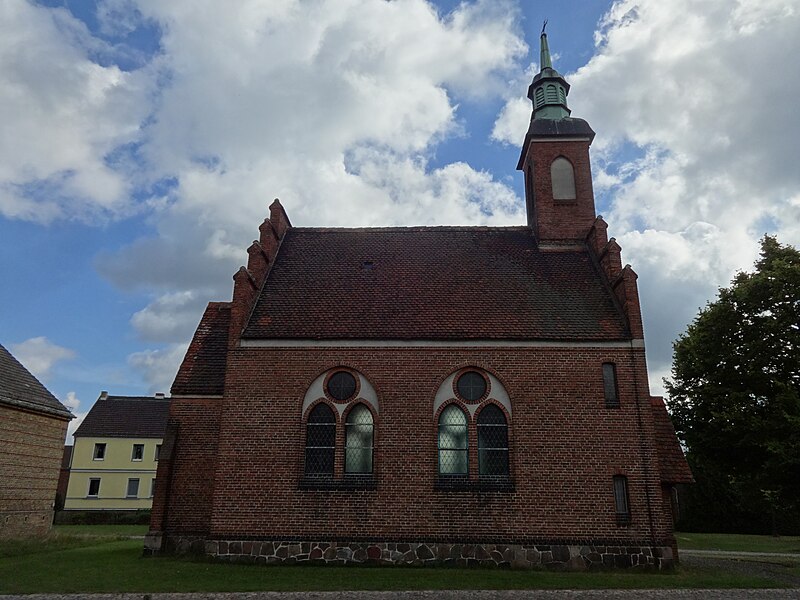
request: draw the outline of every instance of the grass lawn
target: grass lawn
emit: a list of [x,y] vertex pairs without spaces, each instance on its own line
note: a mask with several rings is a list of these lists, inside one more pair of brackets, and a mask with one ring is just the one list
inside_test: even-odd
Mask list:
[[46,542],[3,544],[0,548],[0,593],[89,592],[168,592],[348,590],[511,589],[670,588],[738,588],[780,587],[775,581],[765,578],[734,574],[721,570],[682,567],[670,574],[621,572],[563,573],[474,569],[379,568],[306,566],[291,567],[220,564],[167,557],[142,558],[142,540],[114,538],[115,534],[99,534],[94,537],[63,532],[65,526],[57,529]]
[[757,552],[790,553],[800,553],[800,537],[794,536],[785,536],[777,537],[758,535],[729,534],[689,533],[677,532],[675,534],[680,549],[713,550]]

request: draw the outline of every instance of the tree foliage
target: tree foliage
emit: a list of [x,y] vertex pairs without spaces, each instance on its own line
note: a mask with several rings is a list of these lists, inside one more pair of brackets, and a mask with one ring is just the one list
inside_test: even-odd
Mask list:
[[674,360],[671,381],[666,381],[673,420],[679,436],[687,448],[698,486],[690,492],[696,518],[710,522],[721,515],[729,520],[735,512],[743,520],[766,522],[763,515],[776,515],[794,530],[800,523],[791,524],[785,519],[800,508],[800,251],[790,246],[781,245],[774,237],[766,236],[761,241],[761,254],[753,273],[738,273],[728,288],[719,289],[719,299],[708,304],[674,345]]

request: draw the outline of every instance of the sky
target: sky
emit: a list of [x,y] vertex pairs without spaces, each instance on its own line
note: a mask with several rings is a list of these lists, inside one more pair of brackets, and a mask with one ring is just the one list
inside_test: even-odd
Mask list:
[[393,0],[169,0],[1,0],[0,19],[0,341],[77,415],[71,432],[103,389],[115,395],[166,394],[207,301],[230,300],[233,277],[273,199],[279,197],[295,226],[502,225],[525,224],[522,178],[515,168],[532,109],[525,93],[538,64],[538,36],[545,18],[554,65],[572,85],[568,99],[573,116],[586,119],[597,133],[591,149],[597,209],[639,277],[652,393],[661,393],[670,369],[673,341],[737,271],[752,269],[764,233],[800,246],[800,118],[795,104],[800,92],[800,0],[545,0]]

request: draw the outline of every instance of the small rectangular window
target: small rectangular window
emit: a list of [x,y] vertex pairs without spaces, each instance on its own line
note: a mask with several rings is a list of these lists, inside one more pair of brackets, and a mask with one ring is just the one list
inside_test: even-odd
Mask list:
[[604,391],[605,401],[606,407],[619,407],[620,403],[618,394],[616,378],[616,371],[614,363],[603,363],[602,367]]
[[152,478],[151,480],[150,489],[150,498],[154,497],[156,482],[156,478]]
[[134,498],[138,497],[139,485],[139,478],[133,478],[129,479],[128,478],[126,496],[128,498]]
[[98,497],[99,493],[100,485],[100,478],[89,478],[89,484],[87,496],[90,497]]
[[613,477],[616,516],[618,524],[626,524],[630,522],[631,517],[629,503],[627,476],[618,475]]
[[132,461],[139,461],[143,460],[144,450],[144,444],[133,444],[132,455]]
[[156,444],[155,448],[154,459],[157,462],[159,460],[161,448],[161,444]]
[[106,443],[95,443],[94,447],[93,456],[93,460],[104,460],[106,449]]

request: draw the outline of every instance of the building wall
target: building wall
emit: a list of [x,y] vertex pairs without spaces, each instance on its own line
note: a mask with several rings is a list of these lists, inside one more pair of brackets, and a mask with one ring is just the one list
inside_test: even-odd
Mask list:
[[[578,544],[586,542],[654,547],[673,546],[672,526],[663,510],[643,349],[598,347],[452,348],[301,349],[237,348],[229,356],[225,396],[220,416],[219,441],[208,538],[214,540],[272,540],[416,542],[535,544]],[[433,409],[436,392],[444,378],[467,365],[482,368],[498,377],[508,392],[512,407],[509,433],[512,491],[483,491],[479,487],[457,490],[437,488],[437,423]],[[302,485],[305,430],[300,412],[308,386],[324,371],[339,366],[355,369],[368,379],[379,396],[380,412],[375,421],[374,489],[314,489]],[[612,480],[617,473],[628,476],[632,520],[625,526],[617,525]],[[601,365],[608,360],[616,363],[621,407],[605,408]],[[193,440],[190,426],[199,416],[186,414],[174,459],[187,461],[202,439]],[[182,528],[181,521],[191,522],[192,506],[173,507],[164,531],[173,536],[196,533],[200,527]],[[337,466],[341,464],[343,424],[338,422]],[[180,496],[186,483],[175,479],[170,494]],[[205,481],[210,473],[193,471],[196,479]],[[478,459],[472,447],[469,461]]]
[[[75,442],[64,510],[127,510],[148,509],[152,506],[151,486],[156,474],[158,463],[155,459],[156,446],[162,443],[162,439],[132,438],[77,437]],[[136,497],[127,497],[127,485],[130,478],[139,478],[139,489]],[[100,485],[97,497],[88,497],[90,480],[94,478],[100,478]],[[144,444],[143,460],[132,460],[133,444]],[[101,460],[94,459],[94,450],[97,443],[106,443],[105,457]]]
[[42,535],[49,531],[53,517],[53,508],[68,420],[0,405],[0,445],[3,449],[3,455],[0,461],[0,538]]

